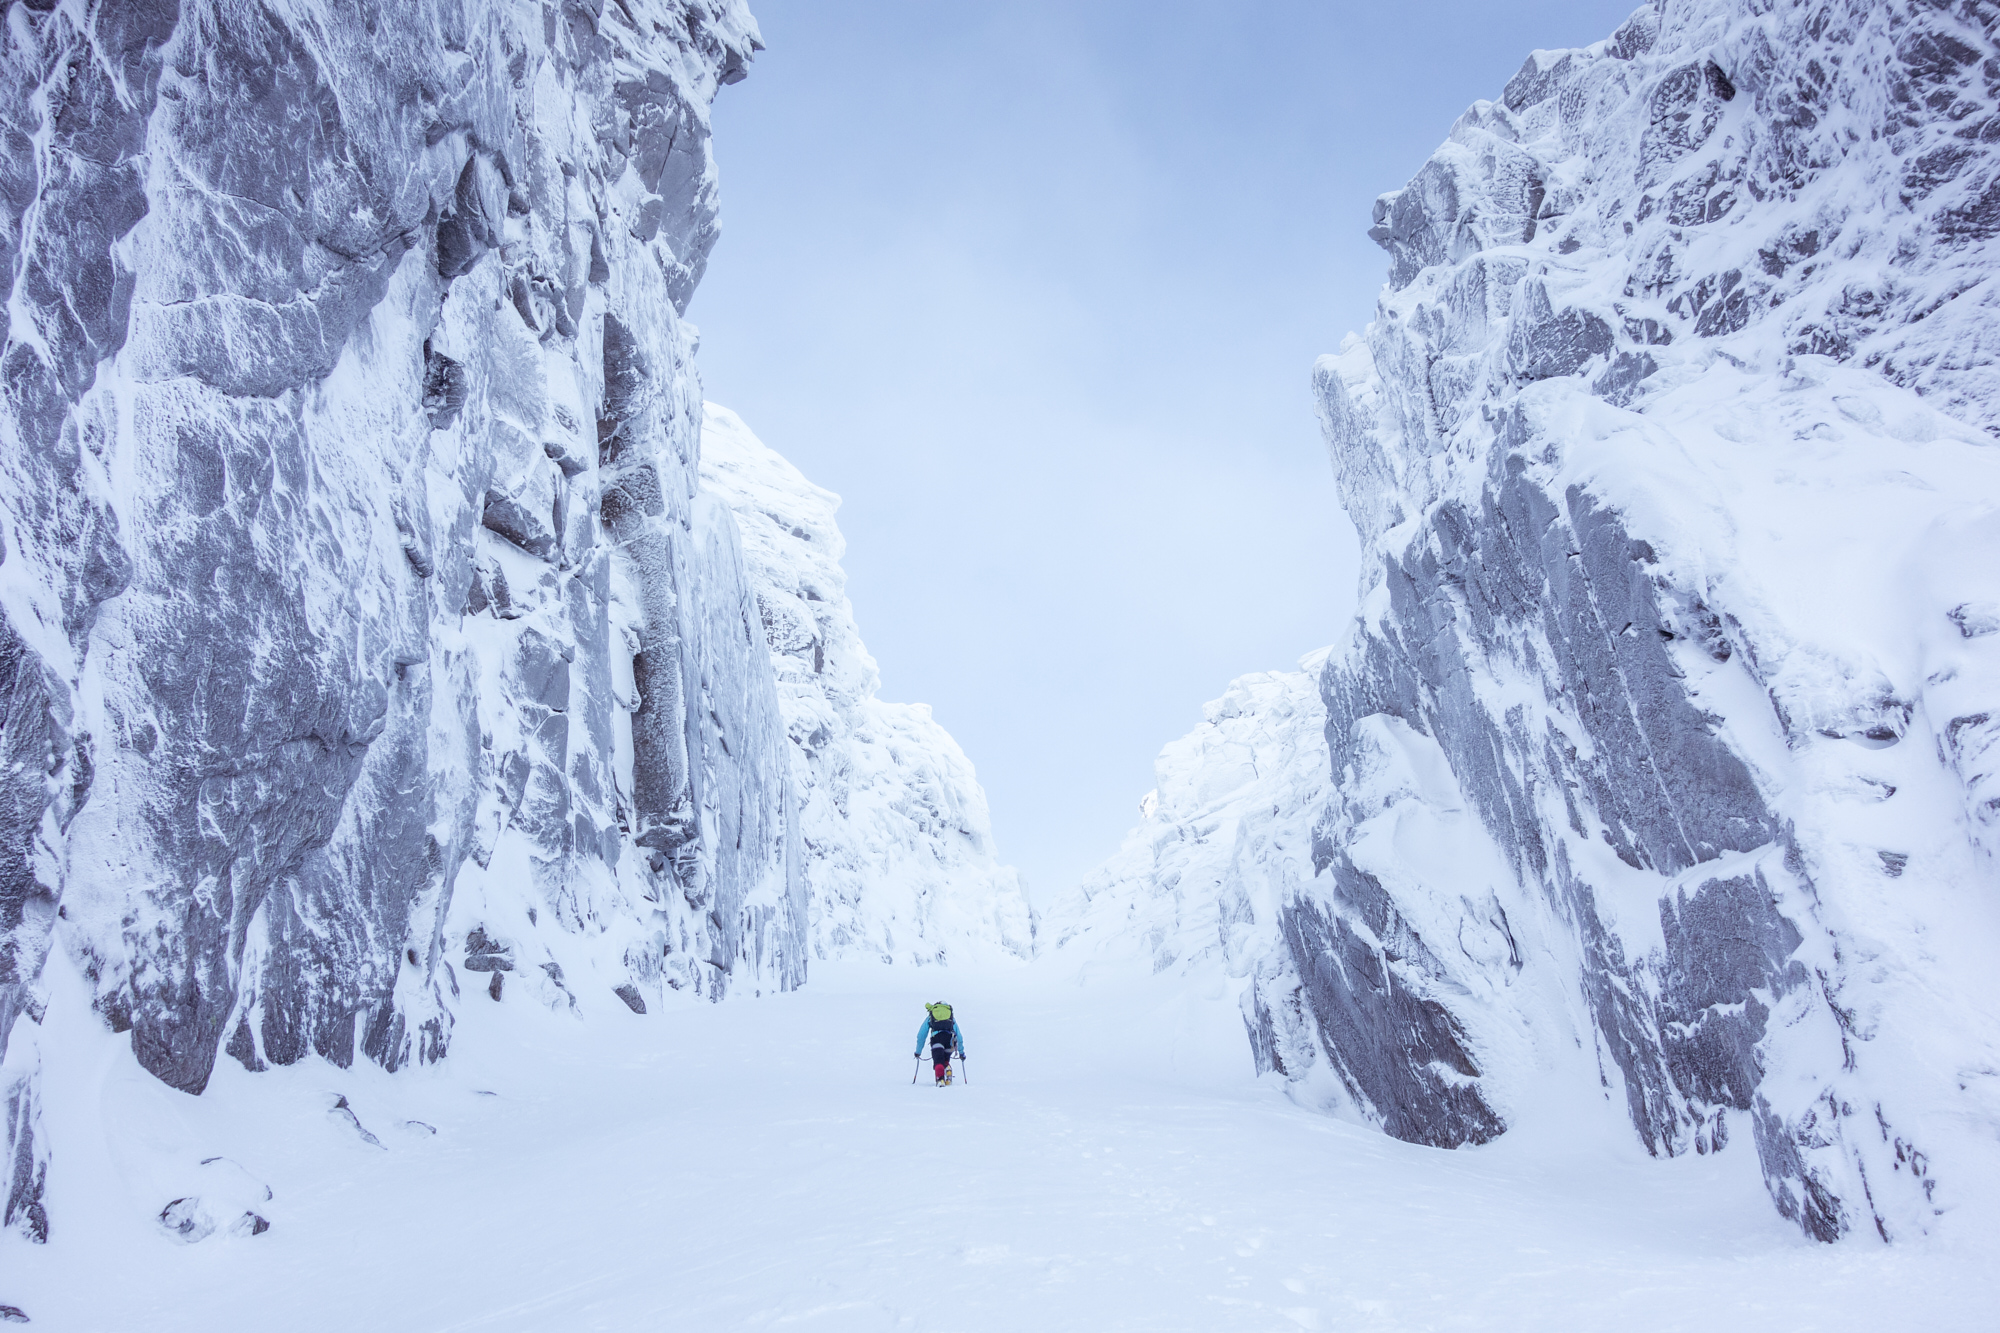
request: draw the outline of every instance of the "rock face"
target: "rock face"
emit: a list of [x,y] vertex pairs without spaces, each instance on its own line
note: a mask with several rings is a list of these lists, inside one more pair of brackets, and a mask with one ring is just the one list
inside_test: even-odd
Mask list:
[[[1259,780],[1300,800],[1333,783],[1318,814],[1245,801],[1235,836],[1259,874],[1212,865],[1221,897],[1204,924],[1238,977],[1258,1067],[1403,1139],[1443,1146],[1483,1143],[1549,1106],[1609,1098],[1656,1156],[1751,1144],[1776,1209],[1812,1237],[1920,1234],[1993,1167],[2000,1039],[1986,978],[2000,938],[2000,731],[2000,371],[1994,364],[2000,219],[2000,67],[1991,6],[1885,1],[1658,0],[1593,48],[1533,55],[1497,101],[1476,103],[1410,185],[1379,200],[1372,234],[1391,254],[1390,279],[1369,332],[1317,367],[1316,386],[1343,499],[1365,542],[1361,614],[1320,677],[1326,736]],[[1157,900],[1194,818],[1155,816],[1094,888],[1130,904]],[[1257,704],[1259,734],[1292,725]]]
[[457,1005],[523,995],[583,1007],[798,985],[807,960],[803,857],[786,720],[730,511],[697,491],[701,404],[683,311],[717,231],[707,106],[760,45],[741,0],[426,0],[358,6],[135,1],[11,7],[0,43],[0,279],[13,315],[0,372],[0,1035],[7,1105],[7,1224],[39,1236],[47,1166],[35,1090],[43,960],[59,943],[87,978],[98,1011],[160,1080],[198,1094],[222,1053],[249,1066],[365,1055],[389,1068],[445,1054]]
[[877,700],[878,669],[859,636],[839,562],[846,544],[834,520],[839,498],[816,486],[754,436],[734,412],[707,403],[701,457],[702,488],[729,507],[743,536],[745,564],[773,669],[798,792],[813,957],[864,957],[938,964],[982,953],[1028,957],[1034,948],[1035,916],[1017,872],[998,862],[986,804],[969,759],[925,707]]

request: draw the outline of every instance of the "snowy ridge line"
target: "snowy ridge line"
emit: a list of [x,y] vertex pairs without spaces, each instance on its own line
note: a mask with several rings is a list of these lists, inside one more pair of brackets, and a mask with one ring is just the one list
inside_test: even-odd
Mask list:
[[[1296,745],[1248,780],[1212,748],[1175,781],[1234,794],[1157,811],[1091,885],[1089,938],[1141,941],[1160,967],[1221,966],[1239,978],[1254,1058],[1299,1097],[1413,1141],[1454,1147],[1608,1108],[1657,1156],[1754,1150],[1774,1207],[1810,1237],[1904,1239],[1987,1216],[2000,1191],[2000,1028],[1982,980],[2000,942],[1994,769],[2000,712],[2000,402],[1992,349],[2000,208],[2000,69],[1991,7],[1962,4],[1658,0],[1594,47],[1532,55],[1498,101],[1476,103],[1410,184],[1378,201],[1373,232],[1393,261],[1375,321],[1314,373],[1344,503],[1365,543],[1360,615],[1319,678],[1325,746]],[[1297,708],[1275,696],[1229,727],[1270,744]],[[1234,861],[1182,849],[1219,833],[1247,850]],[[1243,809],[1232,836],[1212,819],[1233,798]],[[1173,942],[1207,936],[1212,963]],[[1198,855],[1205,879],[1175,878]]]
[[1137,960],[1154,972],[1220,963],[1227,976],[1246,978],[1259,954],[1274,943],[1266,928],[1292,881],[1311,874],[1311,831],[1332,790],[1326,774],[1325,711],[1316,687],[1327,649],[1302,658],[1299,671],[1250,674],[1233,681],[1222,697],[1205,705],[1203,725],[1163,749],[1155,762],[1156,787],[1140,801],[1141,823],[1126,835],[1119,853],[1083,880],[1077,892],[1051,906],[1042,931],[1056,951],[1084,950],[1085,972],[1118,971]]

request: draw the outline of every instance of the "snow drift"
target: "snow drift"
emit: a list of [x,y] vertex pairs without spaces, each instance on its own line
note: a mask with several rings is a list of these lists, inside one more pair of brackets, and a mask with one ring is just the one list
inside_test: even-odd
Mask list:
[[1257,1065],[1400,1138],[1444,1147],[1482,1143],[1555,1100],[1608,1099],[1654,1155],[1754,1150],[1774,1206],[1814,1238],[1915,1236],[1999,1183],[2000,1031],[1988,976],[2000,939],[2000,562],[2000,375],[1993,363],[2000,289],[2000,69],[1991,7],[1953,4],[1658,0],[1592,48],[1534,54],[1495,102],[1476,102],[1410,184],[1378,201],[1373,235],[1391,254],[1390,279],[1368,332],[1316,367],[1315,384],[1343,499],[1365,543],[1360,615],[1317,679],[1325,743],[1300,738],[1301,684],[1283,677],[1240,681],[1200,733],[1163,754],[1160,805],[1088,888],[1078,941],[1148,937],[1159,966],[1188,965],[1186,937],[1238,976]]

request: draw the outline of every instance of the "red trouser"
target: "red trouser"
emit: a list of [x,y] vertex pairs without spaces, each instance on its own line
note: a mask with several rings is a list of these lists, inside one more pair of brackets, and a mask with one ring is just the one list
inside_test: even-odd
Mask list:
[[939,1079],[944,1078],[949,1068],[951,1056],[951,1048],[947,1046],[932,1046],[931,1055],[934,1065],[934,1076]]

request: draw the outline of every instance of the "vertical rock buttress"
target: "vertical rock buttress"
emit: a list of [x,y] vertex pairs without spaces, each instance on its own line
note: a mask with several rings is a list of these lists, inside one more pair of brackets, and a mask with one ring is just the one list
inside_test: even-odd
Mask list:
[[365,1056],[391,1068],[445,1054],[455,1009],[483,990],[564,1005],[797,984],[804,976],[805,911],[784,728],[733,528],[696,494],[701,402],[684,311],[717,233],[707,106],[760,46],[738,0],[441,0],[355,6],[137,1],[13,5],[0,35],[0,279],[12,316],[0,365],[0,1036],[8,1125],[7,1224],[40,1235],[48,1160],[36,1124],[44,963],[55,947],[75,961],[100,1016],[165,1083],[198,1094],[224,1052],[248,1066]]

